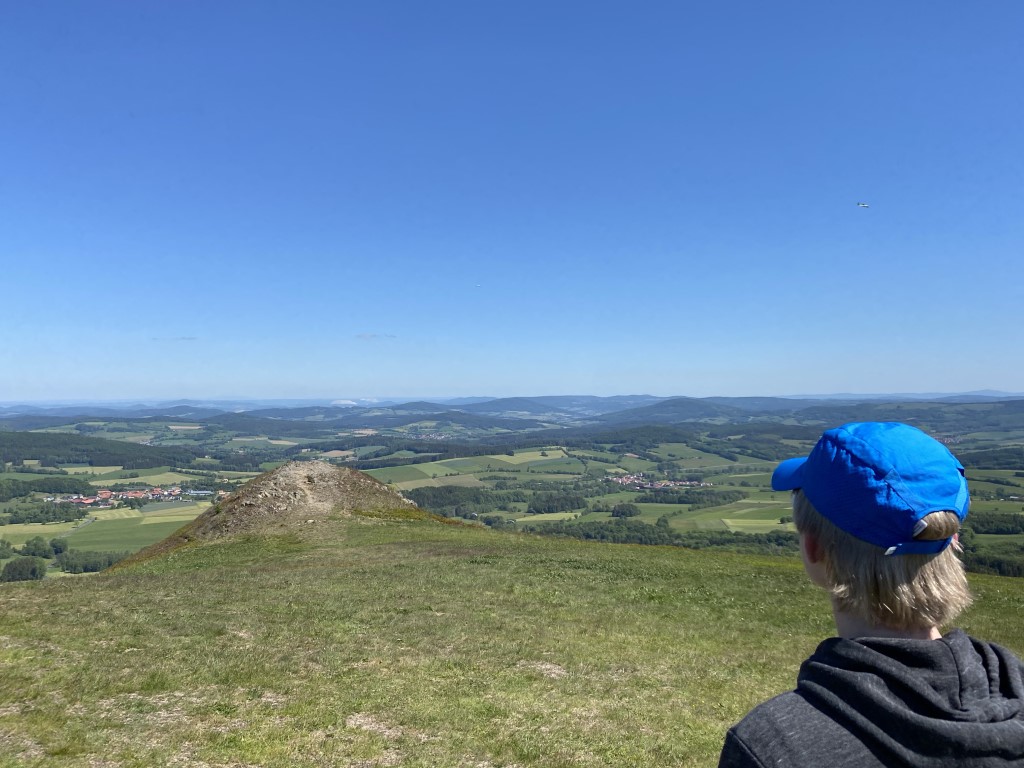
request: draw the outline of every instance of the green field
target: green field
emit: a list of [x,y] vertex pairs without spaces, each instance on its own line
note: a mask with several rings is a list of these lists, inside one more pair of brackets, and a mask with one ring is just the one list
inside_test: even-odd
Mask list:
[[209,507],[209,501],[189,504],[174,504],[167,508],[151,510],[162,505],[147,505],[145,513],[127,508],[95,511],[89,516],[95,519],[91,522],[80,521],[69,523],[34,523],[0,526],[0,538],[6,539],[16,546],[21,546],[32,537],[41,536],[48,541],[57,537],[65,537],[70,548],[97,551],[135,551],[161,540]]
[[113,484],[144,484],[152,487],[171,486],[186,482],[194,481],[196,477],[192,475],[171,471],[169,467],[159,467],[159,468],[122,471],[113,471],[89,481],[94,487],[108,487]]
[[[686,768],[714,765],[725,731],[755,704],[792,687],[801,661],[833,630],[827,598],[810,584],[796,558],[765,558],[654,547],[603,545],[434,523],[351,518],[325,523],[309,535],[249,537],[189,547],[143,566],[80,578],[0,586],[4,673],[0,678],[1,765],[41,768],[186,765],[310,768],[325,766],[436,766],[548,768],[627,766]],[[1024,580],[971,577],[978,601],[961,623],[966,630],[1024,653],[1019,621],[1024,612]]]
[[75,522],[60,523],[23,523],[0,526],[0,539],[5,539],[16,546],[22,546],[25,542],[34,537],[41,536],[47,540],[66,534],[81,523]]
[[431,477],[431,471],[425,471],[420,466],[431,466],[429,465],[408,465],[404,466],[390,467],[384,469],[370,470],[366,473],[385,483],[400,483],[423,480]]
[[92,466],[70,465],[66,465],[61,467],[69,474],[75,475],[80,474],[86,474],[105,475],[121,471],[123,469],[121,465],[111,466]]
[[255,472],[232,471],[218,470],[215,473],[218,478],[224,478],[230,480],[247,480],[256,476],[261,473]]
[[31,481],[47,477],[47,475],[30,472],[6,471],[8,472],[0,473],[0,479]]
[[1024,547],[1024,534],[975,534],[978,543],[1013,545],[1011,546]]
[[577,517],[579,513],[573,512],[559,512],[555,513],[548,513],[531,515],[520,518],[532,522],[555,521],[573,519]]
[[[517,450],[513,456],[503,455],[495,457],[509,464],[516,465],[540,461],[551,458],[563,458],[566,456],[562,448],[552,448],[529,450]],[[547,456],[540,455],[547,452]]]
[[103,521],[85,527],[66,536],[71,549],[93,551],[136,551],[144,547],[162,540],[193,518],[194,515],[175,518],[162,518],[150,521],[140,518]]

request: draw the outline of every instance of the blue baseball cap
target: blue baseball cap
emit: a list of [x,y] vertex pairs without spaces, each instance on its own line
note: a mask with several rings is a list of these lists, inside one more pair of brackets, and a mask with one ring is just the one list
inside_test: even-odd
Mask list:
[[773,473],[771,483],[774,490],[802,490],[815,509],[840,528],[859,539],[884,548],[887,554],[928,554],[943,551],[953,539],[915,540],[914,534],[923,528],[922,520],[929,514],[939,511],[953,511],[963,523],[968,511],[969,497],[963,466],[946,447],[917,428],[894,422],[856,422],[826,431],[807,457],[794,458],[782,462]]

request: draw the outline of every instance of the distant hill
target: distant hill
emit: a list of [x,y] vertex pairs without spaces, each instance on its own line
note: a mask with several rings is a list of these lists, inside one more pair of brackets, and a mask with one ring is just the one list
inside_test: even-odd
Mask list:
[[685,422],[743,420],[750,419],[751,413],[747,410],[729,405],[725,405],[694,398],[674,398],[651,405],[615,412],[599,417],[596,421],[604,425],[676,424]]
[[86,464],[100,466],[122,466],[126,469],[150,468],[164,465],[187,466],[196,458],[195,452],[183,447],[154,447],[127,442],[62,433],[12,432],[0,432],[0,461],[11,462],[29,459],[39,459],[52,465],[61,464]]
[[1024,393],[1019,392],[1014,393],[997,390],[975,390],[966,392],[898,393],[849,393],[803,394],[781,396],[787,399],[820,400],[844,400],[852,402],[879,401],[895,402],[910,401],[926,401],[983,402],[991,400],[1018,399],[1024,398]]
[[852,421],[898,421],[911,424],[927,431],[947,433],[974,432],[990,429],[1000,431],[1024,428],[1024,399],[964,403],[920,401],[888,402],[877,401],[846,405],[818,405],[803,409],[798,413],[801,419],[815,420],[825,424],[840,424]]
[[114,408],[108,406],[90,405],[76,405],[55,407],[9,406],[0,408],[0,425],[5,420],[15,418],[36,418],[57,420],[61,423],[66,423],[70,420],[80,420],[94,417],[127,419],[168,417],[175,418],[203,418],[225,412],[223,409],[185,405],[155,407],[138,405]]
[[[1024,429],[1024,398],[996,397],[986,392],[929,399],[837,398],[742,397],[660,398],[648,395],[605,397],[583,396],[554,396],[499,398],[460,404],[436,403],[422,400],[366,405],[307,404],[242,411],[219,411],[192,403],[119,410],[116,417],[107,412],[62,414],[63,408],[0,408],[0,432],[16,432],[66,426],[85,433],[100,431],[100,427],[82,422],[120,422],[107,434],[160,432],[153,441],[181,443],[194,436],[192,445],[231,440],[234,434],[241,437],[267,436],[286,439],[328,440],[363,429],[401,437],[484,440],[509,433],[584,429],[697,424],[713,425],[784,424],[826,426],[855,421],[905,421],[933,432],[948,434]],[[210,427],[202,433],[166,429],[167,423]]]
[[563,411],[583,416],[596,416],[650,405],[670,399],[648,395],[622,395],[605,397],[589,396],[549,396],[533,397],[529,399],[542,404],[555,407]]
[[258,418],[296,420],[318,420],[339,418],[353,410],[354,406],[335,406],[316,405],[312,406],[290,407],[280,407],[248,410],[234,415],[242,415],[249,418]]
[[412,402],[397,404],[390,408],[396,412],[423,413],[435,413],[443,411],[456,410],[464,410],[461,408],[452,408],[451,404],[441,404],[425,401],[414,401]]
[[[703,402],[731,407],[756,413],[796,412],[810,407],[822,405],[822,400],[772,397],[709,397],[699,399]],[[844,401],[828,401],[828,405],[843,405]],[[849,403],[855,403],[860,401],[852,400]]]
[[461,405],[458,409],[470,413],[477,413],[495,415],[506,415],[512,413],[518,413],[536,416],[556,414],[557,415],[568,416],[569,412],[538,399],[521,397],[514,398],[502,398],[480,403]]

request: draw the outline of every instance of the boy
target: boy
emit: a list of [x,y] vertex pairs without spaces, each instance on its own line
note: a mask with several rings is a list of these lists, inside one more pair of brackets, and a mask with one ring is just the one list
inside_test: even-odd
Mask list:
[[796,689],[759,705],[727,734],[719,766],[823,766],[827,768],[902,766],[917,768],[1024,766],[1024,672],[1020,661],[1006,649],[971,638],[958,629],[942,635],[939,628],[952,622],[971,602],[963,567],[955,553],[957,532],[967,513],[969,500],[963,467],[944,446],[913,427],[897,423],[853,423],[825,432],[807,457],[782,461],[772,476],[772,489],[793,491],[794,517],[806,572],[812,581],[829,592],[838,636],[824,641],[800,669]]

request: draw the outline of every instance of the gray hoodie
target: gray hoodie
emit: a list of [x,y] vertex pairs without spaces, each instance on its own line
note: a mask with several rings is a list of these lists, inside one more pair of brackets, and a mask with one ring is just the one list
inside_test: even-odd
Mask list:
[[990,767],[1024,766],[1024,673],[1021,662],[1005,648],[973,639],[958,629],[937,640],[862,638],[855,640],[835,638],[824,641],[799,670],[797,688],[759,705],[728,733],[718,767],[760,766],[847,768],[904,766],[913,768]]

